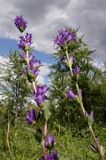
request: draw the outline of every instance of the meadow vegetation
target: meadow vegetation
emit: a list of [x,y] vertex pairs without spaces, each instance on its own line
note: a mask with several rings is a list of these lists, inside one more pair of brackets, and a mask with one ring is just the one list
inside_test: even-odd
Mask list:
[[55,47],[55,52],[53,56],[56,63],[50,66],[50,76],[51,82],[49,86],[38,82],[37,77],[43,64],[33,56],[32,39],[32,34],[24,33],[27,25],[26,21],[24,20],[22,16],[17,16],[15,20],[15,25],[23,35],[18,38],[20,39],[18,44],[19,50],[17,51],[11,51],[8,57],[9,61],[2,65],[0,72],[0,86],[1,90],[0,109],[0,159],[3,160],[72,160],[106,160],[106,154],[105,152],[106,148],[106,64],[103,69],[98,68],[93,65],[92,55],[94,51],[89,50],[87,44],[83,41],[83,37],[78,37],[78,30],[70,28],[61,29],[58,33],[54,41]]

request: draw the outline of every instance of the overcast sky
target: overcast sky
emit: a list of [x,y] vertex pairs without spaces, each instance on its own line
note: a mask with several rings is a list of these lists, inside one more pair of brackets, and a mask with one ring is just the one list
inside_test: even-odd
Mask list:
[[106,52],[105,54],[106,48],[106,0],[6,0],[0,0],[0,48],[1,48],[0,52],[5,52],[5,48],[11,48],[16,45],[14,40],[18,39],[19,32],[18,31],[15,27],[13,21],[16,15],[23,15],[23,16],[26,20],[28,22],[28,26],[27,30],[28,32],[33,34],[33,38],[34,44],[37,50],[45,54],[49,54],[53,52],[53,42],[54,38],[56,35],[57,31],[65,26],[71,26],[75,28],[81,27],[80,28],[79,32],[83,34],[84,34],[84,39],[87,43],[89,45],[90,49],[96,49],[96,51],[94,55],[93,54],[94,60],[98,62],[97,63],[106,61]]

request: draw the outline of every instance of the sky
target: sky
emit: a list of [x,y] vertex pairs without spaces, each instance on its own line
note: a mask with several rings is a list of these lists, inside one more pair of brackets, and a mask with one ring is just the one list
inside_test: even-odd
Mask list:
[[9,1],[0,0],[0,61],[2,61],[2,55],[7,55],[11,49],[17,49],[17,42],[19,33],[14,24],[14,19],[16,15],[21,15],[25,18],[28,23],[27,31],[33,35],[33,44],[35,48],[34,54],[46,65],[42,70],[41,78],[42,82],[49,72],[48,66],[54,62],[52,55],[54,51],[53,40],[56,35],[58,30],[67,26],[74,28],[79,28],[79,33],[84,35],[84,41],[87,43],[91,50],[96,50],[92,56],[96,64],[99,65],[106,61],[106,52],[105,54],[106,48],[106,0],[7,0]]

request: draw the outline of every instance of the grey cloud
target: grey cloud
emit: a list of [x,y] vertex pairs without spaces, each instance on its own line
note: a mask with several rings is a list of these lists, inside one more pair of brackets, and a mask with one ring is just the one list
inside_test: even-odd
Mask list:
[[[73,14],[70,9],[69,7],[68,10],[68,14],[72,14],[69,19],[70,19],[75,26],[76,27],[80,27],[80,30],[83,34],[84,32],[84,38],[88,43],[91,48],[92,49],[96,49],[96,51],[94,55],[94,58],[98,59],[103,61],[106,60],[106,54],[105,56],[106,46],[106,17],[106,1],[104,0],[85,0],[81,0],[83,1],[79,1],[72,9],[73,9]],[[71,7],[71,4],[70,5]]]
[[67,22],[64,18],[60,18],[58,19],[59,18],[55,19],[53,22],[52,20],[51,27],[47,29],[47,30],[44,34],[45,38],[48,38],[49,40],[53,40],[55,37],[57,33],[57,32],[59,29],[64,27],[65,25],[66,27]]
[[15,1],[14,6],[18,8],[20,10],[20,14],[21,13],[24,15],[37,25],[38,21],[39,23],[43,23],[41,22],[44,21],[46,15],[49,11],[51,6],[54,6],[60,9],[63,9],[64,8],[69,4],[70,0],[64,0],[66,1],[62,0],[64,1],[60,0],[27,0],[29,1],[23,0],[17,0],[19,1]]
[[[26,19],[29,23],[28,29],[32,32],[33,36],[35,39],[39,50],[46,51],[46,48],[47,49],[52,52],[52,48],[53,40],[58,30],[66,25],[71,26],[76,28],[80,27],[80,32],[85,35],[84,36],[85,41],[88,43],[91,49],[96,49],[96,51],[94,55],[93,55],[95,59],[98,59],[102,61],[106,60],[106,23],[106,0],[17,0],[9,0],[6,2],[2,0],[0,0],[1,5],[0,10],[0,14],[1,16],[3,12],[3,16],[2,16],[4,20],[0,21],[0,29],[1,31],[0,36],[3,35],[6,37],[6,35],[12,37],[12,35],[16,35],[16,32],[15,27],[13,27],[12,21],[15,16],[15,15],[19,15],[22,14]],[[7,11],[6,9],[4,13],[5,6],[9,6]],[[66,16],[62,16],[62,14],[64,15]]]

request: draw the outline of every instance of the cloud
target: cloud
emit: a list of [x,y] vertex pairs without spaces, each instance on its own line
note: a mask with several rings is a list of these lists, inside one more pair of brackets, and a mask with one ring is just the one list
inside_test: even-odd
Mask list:
[[105,46],[106,40],[106,23],[105,19],[106,15],[106,1],[104,0],[71,0],[51,0],[53,1],[47,0],[32,0],[28,1],[24,0],[7,0],[9,1],[0,0],[0,15],[1,19],[0,24],[0,36],[2,37],[6,37],[16,39],[18,34],[19,34],[13,23],[13,18],[14,20],[15,15],[23,15],[28,22],[28,31],[33,34],[33,40],[37,49],[48,53],[53,52],[53,40],[58,30],[66,25],[71,26],[76,28],[80,27],[80,32],[84,35],[84,39],[89,45],[91,49],[96,49],[95,55],[94,53],[93,56],[96,60],[102,61],[106,61],[105,50],[106,52],[106,44]]
[[50,13],[50,8],[54,6],[56,8],[61,9],[62,7],[62,9],[71,1],[69,0],[62,1],[56,0],[51,0],[53,1],[47,0],[35,0],[37,1],[32,0],[28,1],[24,0],[23,1],[19,0],[17,1],[15,1],[14,4],[16,7],[17,5],[17,9],[18,7],[21,13],[23,10],[24,15],[29,18],[30,18],[31,22],[34,22],[34,26],[36,22],[37,23],[40,23],[38,22],[42,23],[48,13],[49,11]]
[[37,81],[40,83],[46,84],[44,83],[48,84],[49,83],[49,79],[48,76],[50,72],[49,66],[51,65],[49,64],[45,63],[42,65],[45,65],[40,68],[40,73],[38,77],[37,76]]

